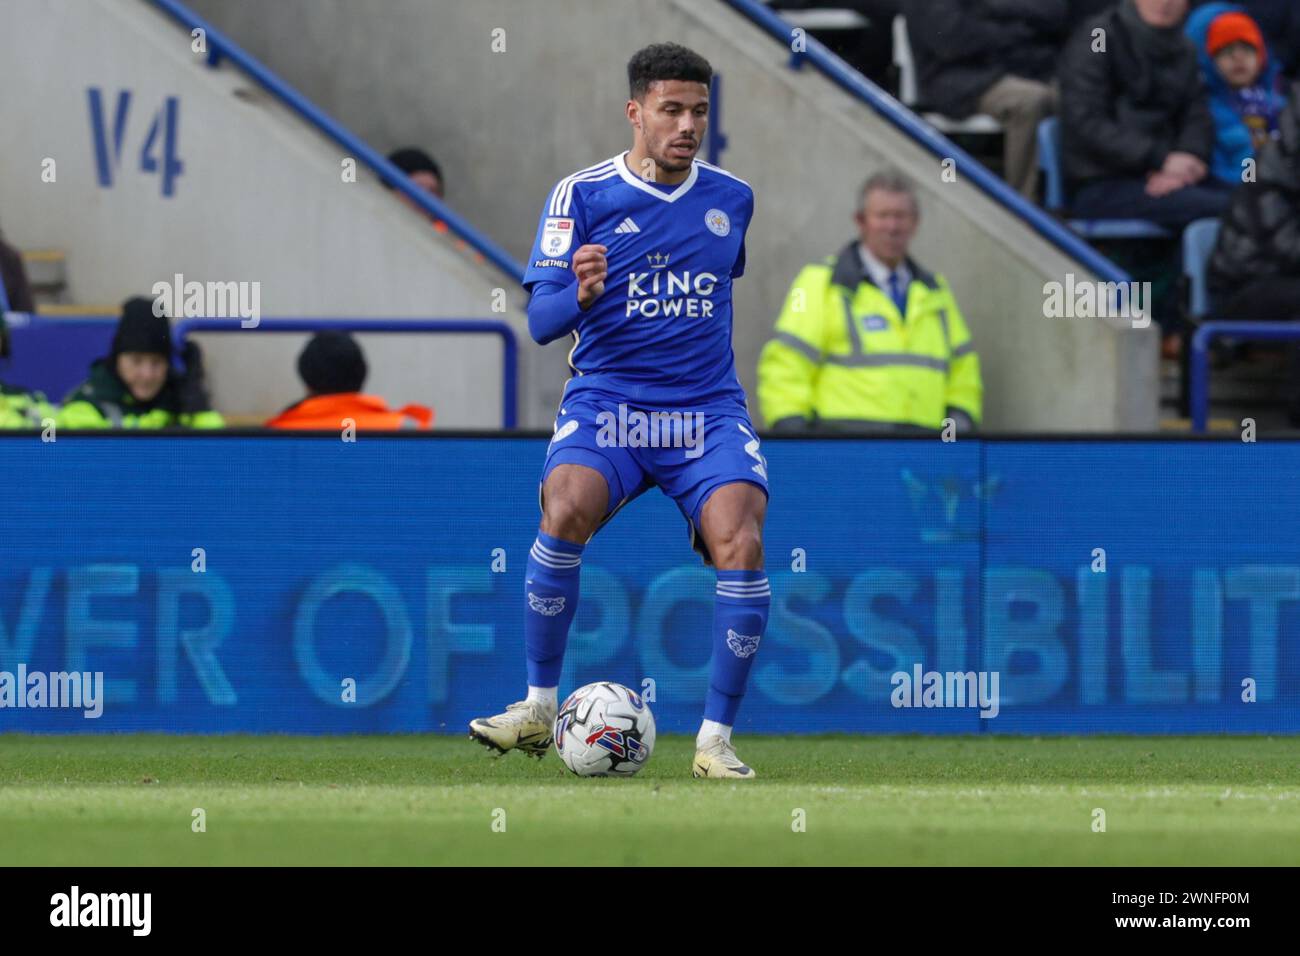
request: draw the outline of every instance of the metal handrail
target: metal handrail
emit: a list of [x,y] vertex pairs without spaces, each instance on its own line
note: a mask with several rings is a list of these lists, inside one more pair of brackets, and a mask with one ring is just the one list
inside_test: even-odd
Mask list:
[[1215,337],[1223,337],[1260,341],[1300,341],[1300,323],[1275,321],[1246,321],[1242,322],[1207,322],[1199,326],[1192,338],[1190,361],[1190,401],[1193,432],[1204,432],[1207,426],[1209,399],[1209,344]]
[[[815,39],[808,35],[805,51],[791,53],[791,67],[797,69],[808,61],[831,81],[862,102],[920,145],[939,157],[955,159],[967,178],[991,198],[1006,208],[1063,252],[1106,281],[1127,283],[1130,277],[1117,266],[1040,209],[1028,202],[980,163]],[[756,0],[723,0],[789,48],[792,40],[791,32],[796,27]]]
[[503,428],[514,429],[517,423],[518,342],[514,332],[506,323],[496,320],[450,319],[408,319],[394,318],[372,319],[288,318],[261,319],[256,326],[246,327],[240,319],[186,318],[175,321],[173,335],[178,351],[183,347],[186,337],[193,332],[315,332],[330,330],[363,333],[402,333],[429,332],[441,334],[492,334],[501,337],[503,346],[502,373]]
[[503,249],[436,197],[414,185],[408,176],[381,154],[305,97],[263,64],[249,54],[222,32],[177,0],[150,0],[153,4],[191,31],[198,29],[204,30],[208,51],[208,65],[215,67],[224,56],[293,111],[378,173],[383,180],[412,200],[428,214],[446,222],[450,229],[497,267],[522,285],[524,268]]

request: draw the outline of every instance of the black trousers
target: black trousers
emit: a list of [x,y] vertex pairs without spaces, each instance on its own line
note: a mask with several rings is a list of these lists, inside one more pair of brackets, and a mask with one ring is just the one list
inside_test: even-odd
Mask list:
[[1093,180],[1077,188],[1072,205],[1072,216],[1086,219],[1144,219],[1174,230],[1180,230],[1193,221],[1204,218],[1220,218],[1227,210],[1231,197],[1232,187],[1209,178],[1196,185],[1185,187],[1160,197],[1148,196],[1144,179],[1123,177]]

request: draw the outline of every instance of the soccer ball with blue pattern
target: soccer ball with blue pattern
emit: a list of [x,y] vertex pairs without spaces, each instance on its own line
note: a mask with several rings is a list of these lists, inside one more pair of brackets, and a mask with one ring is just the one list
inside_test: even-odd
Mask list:
[[575,690],[559,707],[554,728],[554,747],[565,765],[578,776],[630,776],[638,772],[649,759],[655,742],[655,723],[652,713],[640,696],[625,686],[610,682],[596,682]]

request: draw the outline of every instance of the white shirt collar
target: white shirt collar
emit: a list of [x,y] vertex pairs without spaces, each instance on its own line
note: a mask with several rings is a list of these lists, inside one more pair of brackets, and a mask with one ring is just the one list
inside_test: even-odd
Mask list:
[[911,272],[904,260],[893,270],[874,256],[863,243],[859,243],[858,247],[860,259],[864,269],[873,283],[883,291],[889,293],[889,279],[892,274],[898,273],[900,281],[900,286],[903,290],[907,289],[912,279]]
[[698,165],[693,161],[687,178],[671,192],[665,192],[644,181],[629,169],[626,160],[629,151],[625,151],[614,159],[615,166],[621,178],[628,184],[660,199],[671,203],[676,201],[689,191],[698,178]]

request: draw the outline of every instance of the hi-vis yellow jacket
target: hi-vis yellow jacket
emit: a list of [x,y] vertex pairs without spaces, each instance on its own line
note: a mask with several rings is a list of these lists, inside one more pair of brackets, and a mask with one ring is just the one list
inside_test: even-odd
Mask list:
[[776,325],[776,336],[763,348],[758,367],[760,410],[769,427],[780,429],[816,424],[829,429],[880,425],[941,430],[945,417],[952,417],[961,431],[981,421],[983,390],[978,359],[967,327],[946,281],[907,261],[913,277],[908,290],[905,316],[900,314],[889,295],[865,275],[855,240],[834,257],[805,267],[795,279]]

